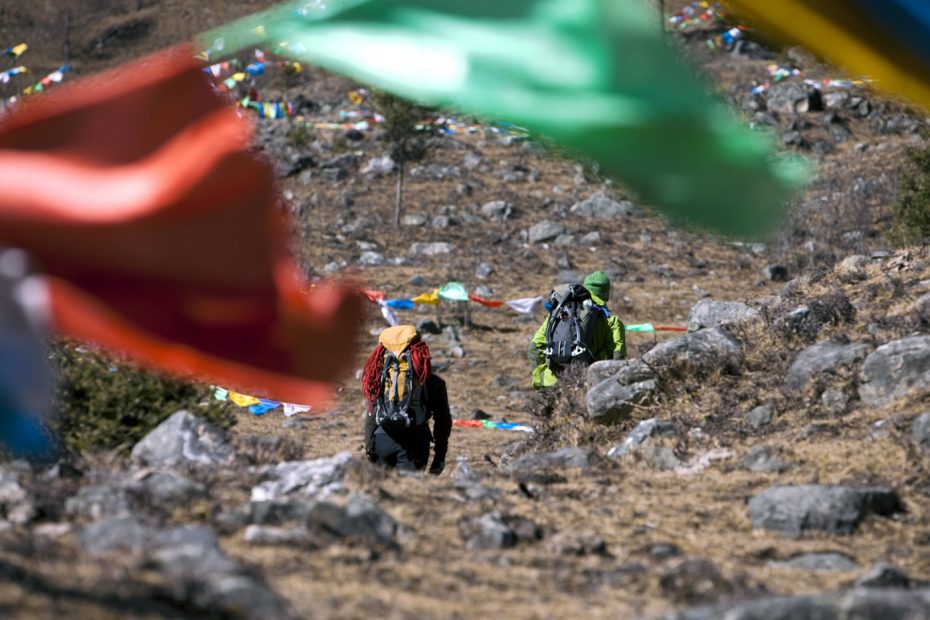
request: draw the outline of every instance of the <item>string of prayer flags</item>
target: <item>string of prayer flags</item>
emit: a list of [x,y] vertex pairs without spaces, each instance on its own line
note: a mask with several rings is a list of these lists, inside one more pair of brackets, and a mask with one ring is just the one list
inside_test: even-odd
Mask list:
[[452,419],[452,426],[468,428],[483,428],[516,431],[521,432],[534,433],[536,430],[529,426],[513,423],[488,420],[464,420]]
[[665,42],[649,3],[642,0],[516,0],[477,3],[473,0],[355,0],[329,3],[306,11],[306,0],[286,3],[204,34],[203,41],[215,42],[228,53],[269,41],[288,41],[281,53],[346,75],[421,103],[485,117],[506,119],[600,162],[602,172],[620,179],[646,203],[653,204],[681,222],[739,236],[763,233],[783,218],[787,198],[810,178],[807,166],[794,156],[776,157],[774,137],[747,127],[708,91]]
[[260,398],[232,391],[222,387],[214,386],[214,399],[220,401],[229,401],[243,408],[247,408],[253,415],[262,415],[267,412],[281,408],[285,416],[290,417],[297,414],[307,412],[311,410],[310,405],[305,405],[283,402]]
[[652,323],[644,323],[642,324],[635,324],[625,325],[625,331],[630,332],[636,332],[653,333],[659,331],[687,331],[688,327],[674,326],[653,325]]
[[70,65],[66,64],[44,77],[37,83],[23,90],[24,95],[30,95],[44,91],[46,87],[47,87],[54,83],[58,83],[62,82],[64,78],[64,74],[70,72]]
[[310,295],[303,292],[299,268],[287,250],[287,234],[270,164],[251,153],[252,127],[213,89],[189,46],[179,46],[77,81],[43,95],[34,105],[15,106],[0,121],[0,241],[26,249],[46,271],[53,327],[60,333],[125,352],[141,362],[171,372],[273,392],[292,401],[314,404],[328,401],[342,373],[354,364],[356,331],[361,321],[361,300],[350,289],[319,285]]
[[9,57],[17,58],[23,54],[24,52],[28,50],[28,45],[25,43],[20,43],[20,44],[6,48],[2,53],[2,55]]
[[28,73],[28,69],[24,66],[17,66],[0,72],[0,83],[8,83],[13,76],[24,73]]

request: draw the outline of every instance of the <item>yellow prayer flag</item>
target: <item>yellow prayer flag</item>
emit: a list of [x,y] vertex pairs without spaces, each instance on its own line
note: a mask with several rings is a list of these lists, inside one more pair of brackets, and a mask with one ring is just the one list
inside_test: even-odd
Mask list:
[[257,404],[260,402],[256,397],[241,394],[233,391],[229,391],[228,396],[229,400],[241,407],[247,407],[251,405]]
[[11,51],[14,57],[18,57],[28,49],[28,45],[25,43],[21,43],[11,48]]
[[234,81],[239,82],[243,81],[246,77],[246,73],[244,72],[238,72],[234,74],[231,77]]
[[430,293],[424,293],[413,298],[411,301],[418,304],[437,305],[441,302],[438,294],[439,290],[435,289]]

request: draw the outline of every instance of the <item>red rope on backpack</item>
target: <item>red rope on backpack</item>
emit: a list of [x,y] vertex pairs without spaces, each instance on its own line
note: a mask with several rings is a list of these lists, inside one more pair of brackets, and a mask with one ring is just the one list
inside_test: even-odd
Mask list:
[[[380,394],[380,386],[384,355],[386,351],[385,347],[379,343],[372,352],[366,362],[362,373],[361,382],[363,393],[367,400],[374,401]],[[425,383],[429,376],[431,371],[430,354],[428,346],[423,340],[417,340],[409,346],[410,359],[417,382],[421,385]]]

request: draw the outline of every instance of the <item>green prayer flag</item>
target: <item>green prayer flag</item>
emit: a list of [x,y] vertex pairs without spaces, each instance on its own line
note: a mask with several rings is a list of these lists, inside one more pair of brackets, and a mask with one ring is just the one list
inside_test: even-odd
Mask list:
[[721,103],[715,100],[663,40],[652,9],[645,0],[337,0],[321,4],[300,0],[260,13],[203,35],[203,43],[215,52],[230,53],[253,45],[270,44],[286,54],[423,103],[516,123],[601,163],[601,170],[628,185],[646,204],[654,204],[677,221],[737,235],[762,233],[779,220],[791,191],[808,180],[807,165],[797,159],[775,159],[773,138],[740,124]]
[[646,323],[644,324],[634,324],[625,326],[625,331],[632,332],[646,332],[648,333],[656,331],[652,323]]
[[456,282],[450,282],[440,288],[438,294],[441,298],[452,301],[468,301],[469,299],[468,292],[462,283]]

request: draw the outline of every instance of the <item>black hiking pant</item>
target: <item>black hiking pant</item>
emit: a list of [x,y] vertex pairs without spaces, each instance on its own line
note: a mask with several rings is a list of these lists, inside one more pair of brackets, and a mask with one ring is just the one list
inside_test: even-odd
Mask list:
[[429,460],[431,436],[427,424],[418,427],[389,433],[379,426],[375,430],[373,436],[373,448],[376,463],[404,471],[415,471],[425,468]]

